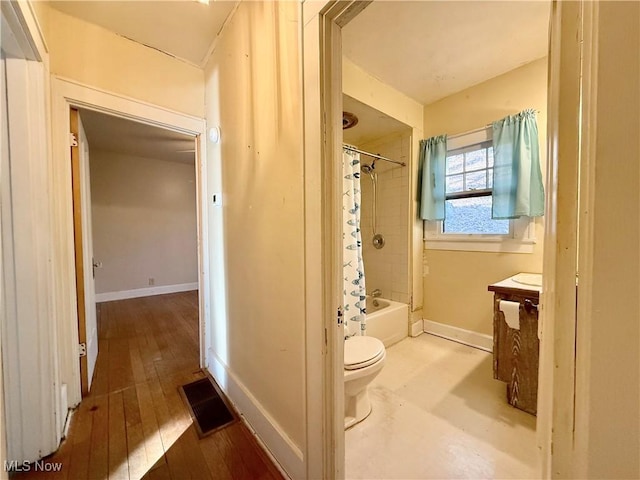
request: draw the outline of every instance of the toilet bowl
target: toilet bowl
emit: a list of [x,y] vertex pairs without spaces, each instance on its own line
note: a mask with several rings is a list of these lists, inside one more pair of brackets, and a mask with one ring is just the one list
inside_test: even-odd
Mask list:
[[344,370],[345,382],[344,387],[345,405],[345,430],[365,419],[371,412],[371,404],[368,393],[368,386],[379,373],[383,367],[386,355],[384,344],[378,338],[365,336],[355,336],[346,338],[344,346]]

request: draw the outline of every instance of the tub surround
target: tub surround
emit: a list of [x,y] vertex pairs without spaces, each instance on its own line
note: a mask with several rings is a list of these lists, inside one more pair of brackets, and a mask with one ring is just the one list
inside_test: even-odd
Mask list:
[[[373,232],[372,201],[373,194],[370,176],[362,173],[361,182],[362,193],[361,198],[361,222],[364,264],[367,286],[370,290],[376,288],[381,290],[386,298],[397,302],[410,303],[409,260],[409,168],[379,161],[374,165],[377,176],[377,232],[384,236],[386,243],[382,249],[376,249],[372,243]],[[411,135],[408,131],[402,134],[395,134],[364,144],[359,148],[410,164]],[[405,324],[409,325],[407,316]]]

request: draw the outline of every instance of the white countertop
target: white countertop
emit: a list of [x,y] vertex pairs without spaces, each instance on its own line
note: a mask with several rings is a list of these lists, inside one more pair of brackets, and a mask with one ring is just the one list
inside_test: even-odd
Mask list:
[[490,287],[506,288],[542,292],[542,274],[532,273],[524,273],[519,273],[496,283],[490,285]]

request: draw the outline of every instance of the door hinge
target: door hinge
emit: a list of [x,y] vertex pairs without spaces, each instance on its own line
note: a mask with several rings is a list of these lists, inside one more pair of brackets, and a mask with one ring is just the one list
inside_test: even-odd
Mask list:
[[78,141],[75,133],[71,132],[70,131],[69,138],[70,146],[73,147],[77,147],[78,145]]
[[339,306],[337,310],[337,320],[338,326],[342,325],[344,323],[343,320],[344,316],[343,307],[341,306]]
[[79,343],[79,357],[85,357],[87,354],[86,342],[81,342],[83,343]]

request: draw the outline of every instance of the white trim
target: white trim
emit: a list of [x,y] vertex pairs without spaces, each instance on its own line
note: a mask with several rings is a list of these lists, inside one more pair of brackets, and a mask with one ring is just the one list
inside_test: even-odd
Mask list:
[[579,199],[578,264],[580,291],[577,303],[576,324],[579,320],[580,328],[576,330],[576,346],[575,417],[574,468],[572,472],[576,478],[586,478],[590,475],[589,466],[591,432],[589,428],[591,409],[591,387],[590,383],[594,358],[600,361],[600,355],[594,357],[591,347],[594,321],[593,314],[594,310],[593,303],[594,296],[600,294],[594,287],[594,261],[596,246],[594,214],[596,210],[597,191],[596,186],[598,167],[603,168],[607,161],[606,157],[598,159],[598,68],[600,7],[598,2],[586,2],[583,9],[583,38],[582,91],[581,148],[579,188]]
[[276,468],[285,479],[289,479],[291,478],[269,449],[263,440],[260,438],[255,430],[244,415],[240,415],[240,419],[246,427],[259,445],[263,451],[268,457]]
[[[68,142],[69,124],[69,111],[71,106],[88,109],[198,137],[197,151],[198,159],[196,173],[198,196],[197,209],[198,239],[199,303],[201,364],[204,365],[204,323],[209,321],[208,310],[210,292],[208,286],[208,216],[206,184],[207,176],[204,171],[204,161],[206,157],[205,120],[62,78],[52,77],[51,83],[52,95],[52,176],[49,200],[54,221],[52,240],[54,280],[56,329],[59,333],[58,356],[60,366],[59,377],[60,383],[68,383],[68,401],[71,408],[81,401],[79,363],[76,355],[78,336],[75,283],[70,158]],[[66,413],[58,411],[58,435],[60,439]],[[60,388],[55,394],[59,404]]]
[[48,70],[49,65],[48,52],[49,52],[45,36],[37,17],[33,9],[32,1],[22,0],[16,0],[18,1],[12,2],[15,6],[16,11],[19,11],[19,15],[24,29],[25,27],[30,33],[30,43],[33,50],[38,56]]
[[492,128],[490,127],[480,127],[480,128],[454,135],[447,136],[447,153],[456,150],[484,143],[492,140]]
[[211,362],[210,371],[216,381],[232,403],[235,409],[243,416],[245,421],[261,440],[263,445],[268,447],[274,457],[279,463],[289,477],[297,479],[305,478],[305,464],[302,451],[288,436],[282,428],[251,393],[249,389],[236,377],[218,357],[213,349],[208,349],[208,358]]
[[584,29],[582,13],[587,2],[581,0],[577,2],[553,2],[551,10],[548,100],[546,190],[542,294],[539,305],[541,328],[538,394],[537,439],[541,455],[541,478],[577,478],[573,470],[577,465],[574,458],[575,435],[576,311],[577,234],[578,226],[577,209],[581,124],[580,114],[581,108],[582,46]]
[[52,88],[56,101],[62,97],[72,106],[100,112],[142,123],[194,136],[205,133],[205,124],[204,119],[179,112],[130,97],[114,93],[70,79],[59,76],[52,76]]
[[305,448],[306,471],[303,478],[344,478],[344,366],[343,359],[344,329],[336,314],[342,303],[342,259],[341,234],[342,182],[340,158],[342,153],[342,72],[341,29],[337,22],[346,22],[370,2],[349,0],[344,2],[325,2],[321,8],[315,3],[303,3],[303,78],[304,100],[305,284],[306,299],[305,312],[306,333],[305,344],[306,443]]
[[0,2],[0,6],[2,10],[2,18],[6,28],[8,27],[18,44],[20,51],[17,58],[23,58],[27,60],[34,60],[42,63],[48,70],[48,51],[42,31],[30,3],[24,0],[18,0],[16,1],[6,1]]
[[458,234],[442,234],[442,221],[424,221],[424,248],[432,250],[477,251],[484,252],[532,254],[536,243],[535,228],[535,218],[529,217],[522,217],[510,221],[510,233],[506,235]]
[[420,319],[412,323],[411,328],[411,337],[417,337],[424,333],[424,320]]
[[193,282],[191,283],[178,284],[170,285],[149,287],[120,291],[107,292],[96,294],[96,302],[103,302],[144,297],[158,295],[196,290],[198,289],[198,282]]
[[[303,86],[305,91],[304,98],[304,178],[305,258],[305,398],[306,450],[307,478],[330,478],[335,475],[331,466],[327,465],[328,450],[334,448],[331,439],[331,431],[328,427],[330,412],[326,382],[326,370],[331,368],[330,356],[325,354],[325,339],[329,313],[322,294],[325,290],[325,266],[321,260],[323,253],[323,226],[321,222],[323,207],[321,191],[322,166],[320,126],[321,110],[320,87],[320,63],[319,59],[320,43],[320,21],[317,16],[305,23],[303,31]],[[315,2],[302,4],[303,16],[319,5]]]
[[[56,371],[55,351],[52,342],[56,335],[52,321],[52,292],[50,254],[50,221],[48,201],[41,193],[48,191],[49,172],[46,126],[46,70],[42,63],[14,57],[6,59],[2,95],[7,95],[6,113],[8,117],[3,116],[3,127],[8,128],[2,167],[2,223],[3,307],[1,315],[4,408],[2,425],[6,430],[0,433],[6,435],[8,459],[22,461],[33,461],[54,451],[58,445],[55,418],[57,404],[53,393]],[[27,40],[29,31],[13,32]]]
[[424,332],[485,351],[491,353],[493,352],[493,338],[491,335],[483,334],[473,331],[424,319]]
[[492,253],[509,253],[528,254],[533,253],[535,241],[523,242],[513,241],[512,239],[499,241],[493,240],[483,240],[461,239],[453,240],[435,239],[425,240],[424,245],[425,249],[432,250],[465,251],[494,252]]

